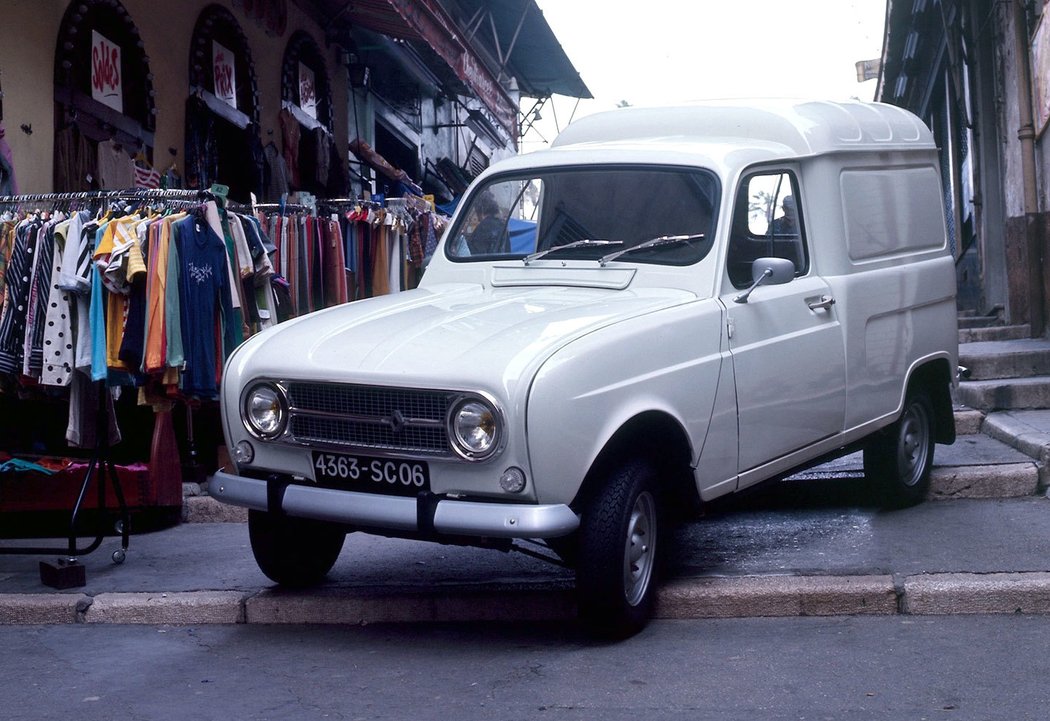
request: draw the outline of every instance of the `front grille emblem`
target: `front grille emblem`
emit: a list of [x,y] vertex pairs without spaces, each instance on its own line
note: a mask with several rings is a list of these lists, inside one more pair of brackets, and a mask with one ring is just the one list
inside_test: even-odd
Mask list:
[[404,429],[407,423],[400,410],[395,410],[392,415],[382,418],[382,423],[390,427],[391,431],[396,435],[399,435]]

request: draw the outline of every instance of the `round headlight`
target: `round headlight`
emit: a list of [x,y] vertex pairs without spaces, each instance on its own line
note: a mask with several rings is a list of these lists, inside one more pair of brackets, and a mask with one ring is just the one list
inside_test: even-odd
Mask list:
[[286,419],[286,407],[283,396],[275,386],[268,384],[261,384],[252,388],[246,396],[244,406],[244,418],[249,430],[262,438],[272,438],[281,434],[284,430]]
[[497,450],[501,431],[499,417],[495,409],[488,403],[478,398],[467,398],[462,400],[453,407],[449,419],[450,434],[455,450],[462,456],[471,460],[479,460],[487,457]]

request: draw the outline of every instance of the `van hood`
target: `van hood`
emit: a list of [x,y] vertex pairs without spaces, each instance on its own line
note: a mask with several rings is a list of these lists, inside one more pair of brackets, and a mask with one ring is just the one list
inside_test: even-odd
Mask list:
[[320,380],[387,384],[410,387],[479,388],[508,394],[519,379],[530,377],[541,363],[574,339],[615,322],[694,300],[696,296],[683,290],[654,289],[622,290],[571,287],[515,288],[490,288],[477,285],[447,284],[349,303],[288,321],[250,339],[230,359],[226,374],[237,373],[241,382],[250,377],[301,378]]

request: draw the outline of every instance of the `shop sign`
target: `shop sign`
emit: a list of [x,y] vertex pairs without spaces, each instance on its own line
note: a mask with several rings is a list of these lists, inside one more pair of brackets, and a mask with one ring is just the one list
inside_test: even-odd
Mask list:
[[111,108],[119,113],[123,113],[121,51],[120,47],[93,29],[92,34],[91,61],[91,90],[93,99]]
[[317,120],[317,99],[315,79],[315,73],[308,67],[300,62],[299,65],[299,107],[310,117]]
[[235,65],[235,58],[233,53],[218,42],[213,41],[213,65],[214,93],[217,98],[234,108],[237,108]]

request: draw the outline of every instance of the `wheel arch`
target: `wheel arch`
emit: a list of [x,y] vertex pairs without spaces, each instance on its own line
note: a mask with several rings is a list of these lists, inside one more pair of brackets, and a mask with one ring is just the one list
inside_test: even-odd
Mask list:
[[954,443],[956,436],[951,390],[954,378],[950,362],[947,358],[939,357],[927,361],[916,367],[910,375],[907,386],[908,393],[922,387],[930,396],[934,412],[934,437],[937,443],[950,444]]
[[571,506],[579,512],[614,467],[633,458],[641,458],[652,464],[656,470],[661,490],[667,494],[666,508],[693,511],[699,507],[700,499],[690,468],[692,453],[688,434],[676,419],[667,413],[655,410],[639,413],[622,424],[603,446],[588,470]]

